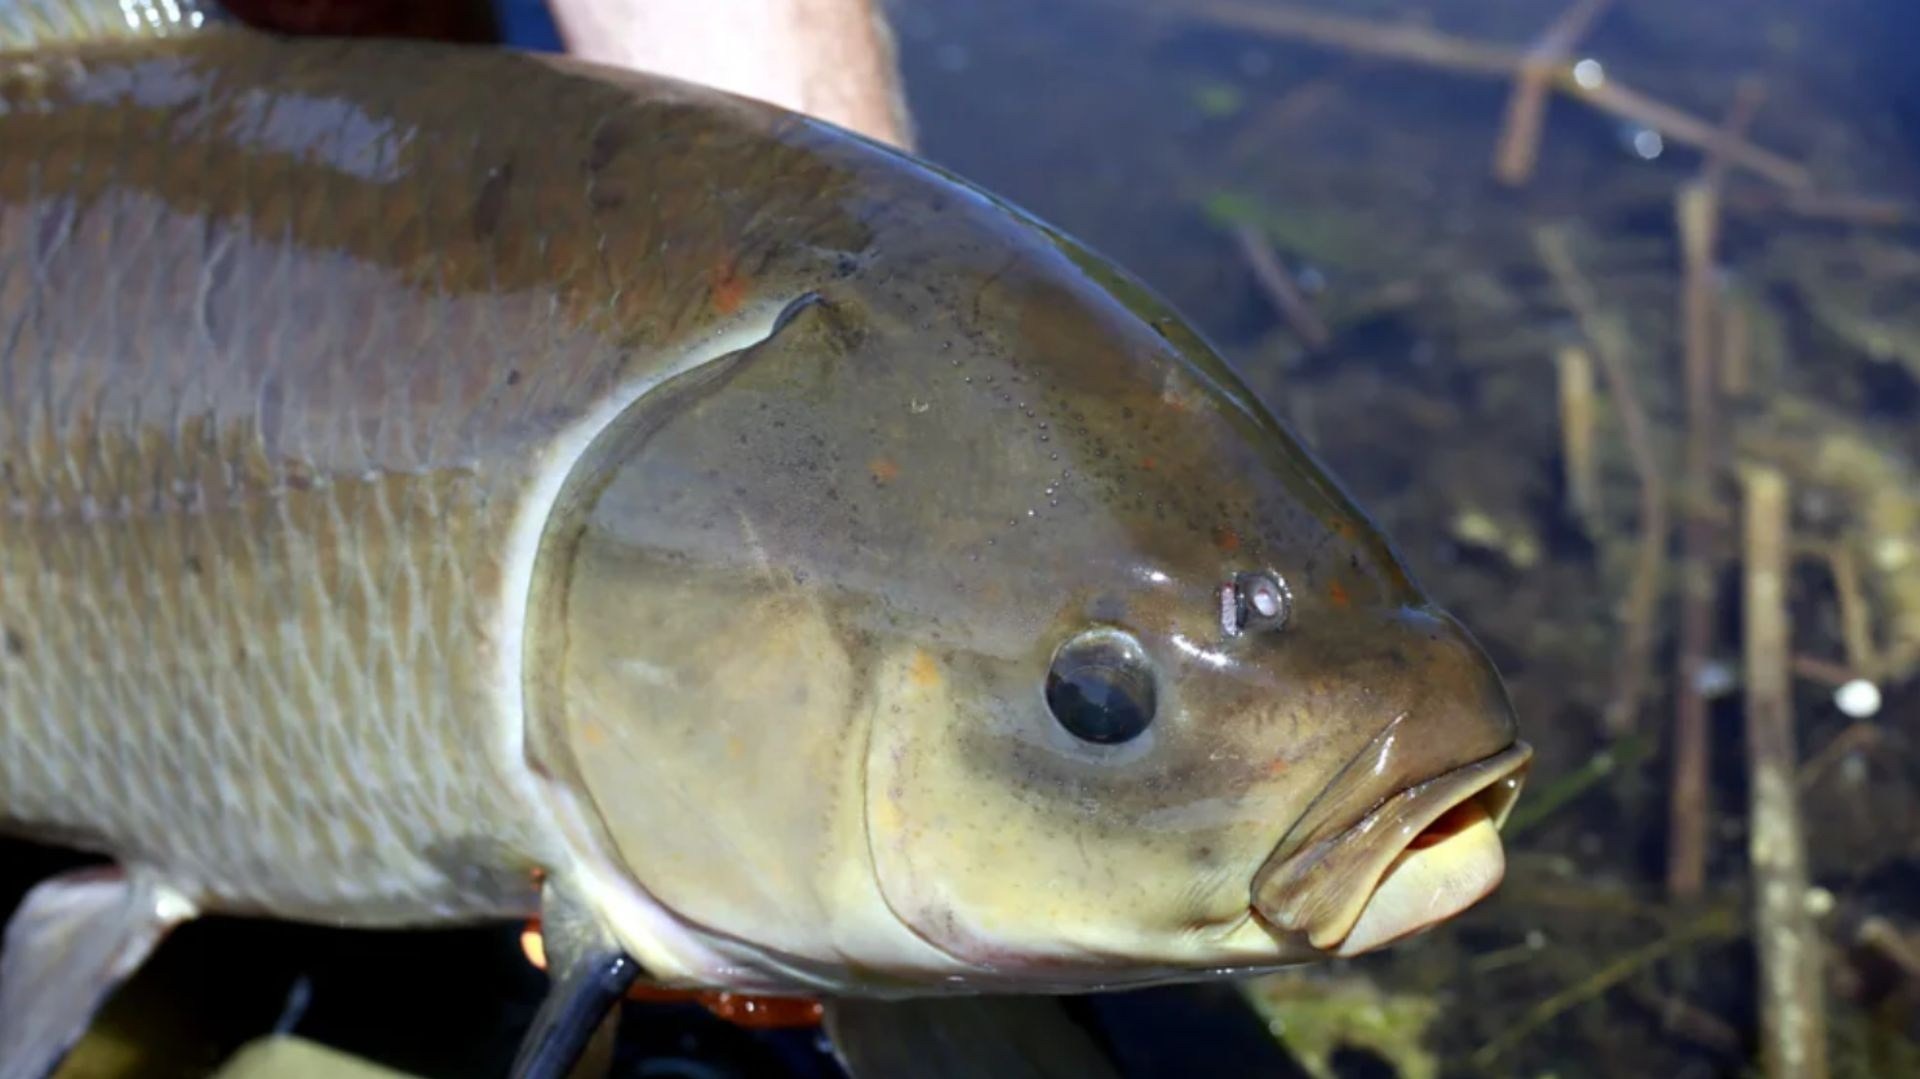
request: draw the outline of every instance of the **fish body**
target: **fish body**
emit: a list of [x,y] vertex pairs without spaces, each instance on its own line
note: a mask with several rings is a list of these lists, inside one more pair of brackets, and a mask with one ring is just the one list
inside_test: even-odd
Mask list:
[[[160,33],[52,35],[0,58],[0,832],[96,850],[119,868],[43,883],[12,921],[0,962],[0,1076],[37,1075],[170,925],[208,911],[379,927],[541,916],[561,973],[600,940],[665,984],[878,995],[1080,989],[1214,976],[1375,946],[1478,899],[1498,878],[1497,825],[1527,760],[1497,676],[1463,629],[1430,607],[1365,518],[1205,346],[1141,286],[1044,224],[933,168],[808,119],[699,88],[530,55],[417,43],[291,39],[160,21]],[[0,29],[73,13],[88,5],[0,3]],[[1480,814],[1435,841],[1452,863],[1408,843],[1465,805]]]
[[[668,90],[647,100],[516,57],[365,43],[321,44],[222,31],[163,48],[108,46],[12,62],[4,132],[7,348],[0,372],[5,459],[2,813],[12,829],[67,835],[156,866],[197,903],[288,916],[384,922],[531,911],[533,866],[552,860],[556,842],[519,750],[519,622],[544,507],[567,437],[669,373],[762,336],[782,298],[714,284],[735,260],[764,255],[729,238],[745,219],[700,221],[708,168],[743,168],[758,145],[711,146],[709,160],[641,151],[641,124],[652,147],[724,139],[701,127],[714,108],[677,109]],[[463,122],[410,85],[422,66],[500,89],[489,124]],[[616,230],[605,219],[618,201],[685,197],[691,213],[664,206]],[[674,245],[696,273],[668,276],[656,250]]]

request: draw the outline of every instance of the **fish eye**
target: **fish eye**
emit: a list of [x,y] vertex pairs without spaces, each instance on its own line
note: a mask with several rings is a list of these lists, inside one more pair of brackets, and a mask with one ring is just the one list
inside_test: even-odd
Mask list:
[[1151,663],[1140,645],[1129,635],[1109,629],[1097,629],[1081,633],[1063,643],[1055,652],[1046,678],[1045,697],[1048,708],[1061,727],[1081,741],[1105,746],[1131,741],[1146,730],[1155,715],[1157,696]]

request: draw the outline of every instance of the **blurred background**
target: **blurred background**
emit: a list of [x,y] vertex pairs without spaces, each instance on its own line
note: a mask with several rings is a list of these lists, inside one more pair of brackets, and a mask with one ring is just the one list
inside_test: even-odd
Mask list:
[[[1250,1074],[1227,1047],[1180,1040],[1178,1021],[1209,1015],[1274,1043],[1311,1076],[1730,1076],[1753,1074],[1762,1044],[1820,1024],[1834,1076],[1920,1076],[1920,431],[1920,9],[1905,0],[1618,1],[890,0],[921,154],[1064,227],[1145,279],[1198,324],[1386,529],[1429,591],[1476,632],[1506,676],[1538,761],[1511,827],[1509,878],[1494,901],[1386,954],[1264,979],[1232,991],[1077,1003],[1088,1023],[1129,1026],[1138,1074]],[[425,1076],[499,1073],[543,986],[509,931],[397,935],[212,922],[186,927],[123,995],[66,1075],[196,1076],[273,1024]],[[835,1075],[810,1032],[748,1034],[691,1007],[629,1007],[619,1052],[631,1075]],[[557,50],[560,38],[538,0],[350,5],[253,0],[237,6],[292,29],[409,34]],[[1795,824],[1807,839],[1805,865],[1750,864],[1753,821]],[[1762,1011],[1758,954],[1808,953],[1797,997]],[[1774,563],[1785,564],[1785,617],[1745,600]],[[22,883],[60,860],[32,851],[13,857]]]

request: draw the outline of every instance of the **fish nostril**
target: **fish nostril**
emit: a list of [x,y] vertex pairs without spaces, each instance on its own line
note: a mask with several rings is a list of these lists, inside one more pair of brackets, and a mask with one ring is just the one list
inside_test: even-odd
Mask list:
[[1270,571],[1261,570],[1238,573],[1219,589],[1220,618],[1222,631],[1226,637],[1235,637],[1252,630],[1272,631],[1284,628],[1290,616],[1293,604],[1292,593],[1283,577]]

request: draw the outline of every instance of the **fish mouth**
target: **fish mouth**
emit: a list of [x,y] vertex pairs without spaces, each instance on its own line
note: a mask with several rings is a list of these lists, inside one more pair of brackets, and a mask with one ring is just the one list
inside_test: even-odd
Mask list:
[[1504,878],[1505,858],[1498,832],[1519,794],[1533,754],[1529,745],[1519,741],[1497,754],[1452,770],[1393,795],[1340,832],[1282,856],[1277,853],[1254,875],[1252,909],[1273,931],[1304,937],[1315,950],[1338,957],[1356,956],[1406,938],[1465,911],[1492,892]]

